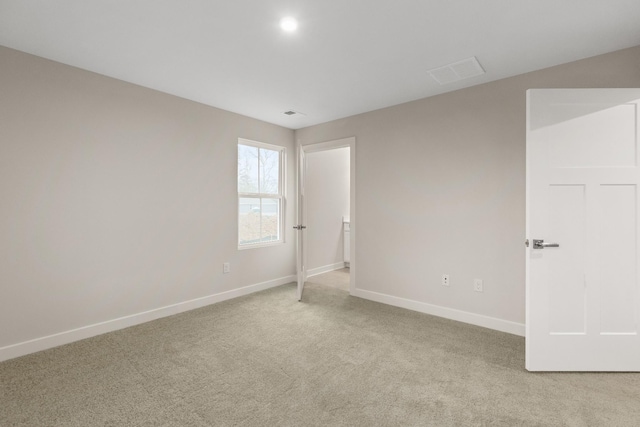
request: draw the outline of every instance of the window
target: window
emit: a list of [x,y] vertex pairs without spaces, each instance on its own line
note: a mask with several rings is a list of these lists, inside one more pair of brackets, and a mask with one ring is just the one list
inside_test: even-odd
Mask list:
[[284,184],[284,148],[257,142],[239,139],[238,149],[238,248],[246,248],[266,245],[283,242],[283,216],[284,196],[283,192]]

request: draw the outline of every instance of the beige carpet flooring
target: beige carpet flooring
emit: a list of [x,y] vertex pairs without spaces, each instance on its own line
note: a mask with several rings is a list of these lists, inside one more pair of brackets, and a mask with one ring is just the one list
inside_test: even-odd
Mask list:
[[308,283],[302,303],[296,301],[294,284],[284,286],[9,361],[0,363],[0,426],[454,426],[640,426],[640,374],[528,373],[524,368],[524,338],[518,337],[351,297],[343,290],[321,284],[319,275]]
[[350,272],[349,268],[344,268],[325,273],[315,276],[310,277],[306,283],[314,284],[318,284],[331,287],[345,291],[349,292],[350,276]]

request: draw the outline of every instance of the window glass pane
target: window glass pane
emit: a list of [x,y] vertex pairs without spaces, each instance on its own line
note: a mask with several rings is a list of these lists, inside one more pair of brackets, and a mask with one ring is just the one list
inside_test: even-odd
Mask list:
[[247,193],[259,193],[258,177],[259,148],[238,144],[238,192]]
[[261,212],[262,216],[262,227],[261,238],[262,242],[276,241],[279,240],[280,232],[279,226],[280,208],[280,199],[274,199],[264,198],[262,201],[262,208]]
[[239,198],[239,244],[250,244],[259,243],[261,240],[261,217],[260,198]]
[[267,144],[256,143],[239,139],[238,148],[238,222],[239,226],[238,235],[239,246],[258,246],[283,241],[281,228],[282,224],[283,182],[281,182],[282,164],[284,153],[284,148],[263,148]]
[[280,160],[280,155],[279,151],[264,149],[260,149],[259,158],[260,156],[260,183],[261,193],[274,194],[279,194]]

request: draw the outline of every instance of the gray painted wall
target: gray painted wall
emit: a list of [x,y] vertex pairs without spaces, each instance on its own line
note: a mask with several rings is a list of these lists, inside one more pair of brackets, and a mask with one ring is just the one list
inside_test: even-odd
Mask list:
[[[285,146],[289,155],[288,176],[295,176],[294,131],[1,47],[0,51],[0,282],[0,348],[67,331],[295,274],[295,242],[292,227],[295,217],[295,180],[288,181],[287,191],[290,198],[286,211],[285,244],[267,248],[237,251],[237,137]],[[231,262],[231,274],[222,275],[222,262]]]
[[[640,46],[458,91],[346,118],[296,131],[296,139],[307,144],[353,136],[357,139],[356,160],[357,288],[408,301],[438,306],[522,324],[525,316],[525,93],[528,88],[577,87],[640,87]],[[484,279],[484,293],[475,293],[472,287],[474,277]],[[440,278],[443,273],[451,274],[451,287],[441,287]]]
[[[530,88],[559,87],[640,87],[640,46],[300,130],[287,129],[0,47],[0,198],[0,346],[0,350],[16,344],[211,295],[237,291],[249,285],[291,276],[295,272],[294,211],[294,137],[307,144],[353,136],[357,137],[356,181],[358,289],[518,323],[524,322],[525,91]],[[286,146],[289,155],[285,236],[287,244],[254,250],[237,251],[236,146],[238,137]],[[484,279],[484,294],[473,293],[472,282],[475,277]],[[440,287],[440,274],[451,274],[451,287]],[[231,274],[222,275],[222,262],[231,261]]]

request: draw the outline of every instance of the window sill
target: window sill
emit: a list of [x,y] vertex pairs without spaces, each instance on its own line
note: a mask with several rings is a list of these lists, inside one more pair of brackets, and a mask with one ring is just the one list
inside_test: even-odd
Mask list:
[[242,250],[253,249],[269,247],[281,245],[285,243],[284,240],[278,240],[280,241],[276,241],[265,243],[252,244],[238,245],[238,250]]

